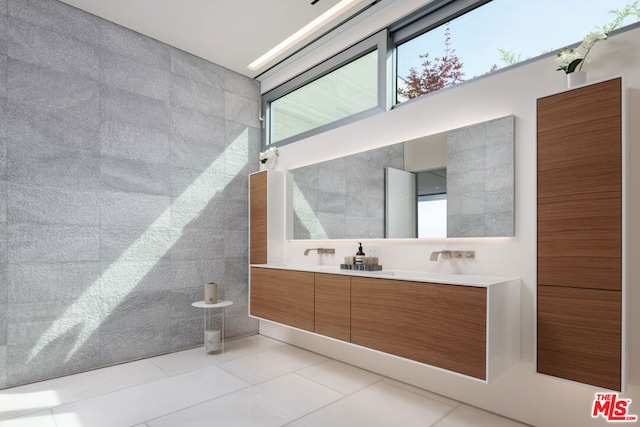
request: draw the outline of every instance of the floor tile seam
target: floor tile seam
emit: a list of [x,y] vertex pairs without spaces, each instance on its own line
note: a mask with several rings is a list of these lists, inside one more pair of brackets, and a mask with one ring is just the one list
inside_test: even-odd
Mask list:
[[[271,377],[265,379],[257,382],[252,382],[250,383],[253,387],[261,384],[293,374],[297,374],[301,370],[309,368],[325,362],[330,359],[326,358],[325,359],[314,363],[308,364],[297,369],[290,371],[285,372],[281,374]],[[215,365],[219,368],[239,379],[244,382],[250,382],[235,374],[224,367],[220,365]],[[238,359],[234,359],[228,362],[232,362],[244,359],[243,357]],[[301,374],[300,377],[305,378]]]
[[[111,391],[105,393],[97,394],[93,396],[64,403],[64,404],[53,406],[49,408],[52,412],[55,409],[60,409],[71,405],[78,404],[82,404],[82,402],[88,401],[119,393],[138,387],[146,386],[150,384],[156,383],[170,379],[172,379],[182,375],[186,375],[195,372],[196,370],[192,371],[179,374],[172,376],[167,376],[162,378],[158,378],[150,381],[146,381],[139,384],[134,385]],[[212,367],[201,368],[200,370],[210,369],[217,366],[210,366]],[[234,377],[246,384],[249,384],[240,378]]]
[[[286,344],[281,345],[276,348],[269,349],[259,350],[247,355],[240,357],[227,360],[213,361],[209,367],[214,366],[218,366],[222,364],[242,359],[266,352],[280,349],[286,347]],[[173,374],[167,371],[161,367],[159,363],[158,363],[153,360],[148,360],[156,367],[169,377],[171,377],[194,371],[199,369],[203,369],[202,365],[199,367],[195,367],[192,369],[188,369],[182,372]],[[204,352],[204,345],[193,347],[193,348],[182,350],[180,351],[187,351],[199,348]],[[155,356],[154,358],[161,357],[165,355]],[[221,355],[229,354],[228,353],[222,352]],[[172,353],[168,353],[167,355],[175,354],[176,352]],[[241,337],[240,340],[247,337]],[[214,355],[210,357],[216,357]]]
[[152,360],[149,361],[155,366],[155,367],[161,371],[166,375],[169,376],[173,376],[168,372],[166,371],[160,366]]
[[340,393],[344,395],[337,399],[327,403],[313,410],[290,421],[285,424],[284,424],[280,427],[284,427],[289,425],[315,413],[344,400],[353,395],[351,394],[346,394]]
[[459,408],[463,405],[473,408],[484,413],[488,413],[500,418],[509,420],[516,423],[523,425],[521,426],[530,427],[537,427],[523,422],[511,417],[494,412],[465,402],[459,402],[455,409]]
[[5,422],[12,420],[18,419],[22,417],[24,417],[35,414],[42,411],[48,410],[52,409],[49,407],[40,407],[42,408],[33,409],[29,409],[28,412],[22,412],[21,410],[13,411],[6,411],[9,412],[15,412],[19,413],[19,415],[11,416],[7,418],[2,417],[2,412],[0,412],[0,423]]
[[[250,357],[265,353],[282,350],[286,348],[292,346],[284,345],[280,345],[274,348],[273,348],[258,350],[244,356],[239,357],[228,360],[221,361],[219,364],[241,360]],[[222,354],[226,354],[228,353],[224,353]]]
[[[289,422],[280,427],[285,427],[310,415],[314,413],[318,412],[347,398],[358,392],[353,392],[355,393],[345,394],[340,398],[328,403]],[[461,405],[458,401],[458,404],[447,411],[447,413],[441,417],[436,421],[428,426],[424,427],[434,427],[437,423],[441,421],[449,415],[456,409]],[[392,386],[401,390],[409,392],[417,396],[425,398],[444,405],[444,403],[436,401],[425,396],[410,391],[405,389],[401,389],[388,383],[384,383],[390,386]],[[385,377],[384,377],[357,391],[361,391],[374,385],[384,382]]]
[[285,419],[290,419],[290,421],[287,421],[283,426],[291,423],[298,419],[303,417],[309,414],[310,412],[305,414],[298,417],[294,417],[291,420],[292,415],[281,409],[272,405],[267,401],[263,398],[262,393],[251,396],[251,397],[268,408],[275,413]]
[[278,351],[287,348],[286,346],[280,346],[280,347],[257,352],[233,359],[224,361],[214,366],[222,367],[219,365],[227,364],[225,363],[230,363],[243,360],[248,358],[250,357],[254,357],[260,354],[263,354]]
[[318,385],[330,390],[338,393],[344,396],[345,396],[349,395],[354,393],[346,393],[328,385],[322,383],[312,378],[309,378],[301,374],[300,375],[300,370],[299,370],[292,373],[300,378]]
[[55,427],[64,427],[66,426],[61,426],[57,421],[55,415],[52,410],[53,409],[48,409],[47,411],[49,414],[50,419],[52,420]]
[[427,427],[431,427],[438,426],[436,425],[445,419],[450,415],[458,408],[460,407],[460,404],[457,405],[453,407],[443,415]]
[[[156,365],[152,366],[165,376],[161,378],[156,378],[152,380],[147,380],[131,385],[99,393],[83,398],[73,398],[63,403],[52,405],[46,405],[36,409],[25,412],[15,417],[8,418],[8,420],[14,419],[30,415],[47,410],[53,414],[53,410],[65,406],[79,403],[88,400],[123,391],[132,388],[141,386],[153,382],[170,378],[172,378]],[[59,380],[68,380],[69,377],[111,368],[117,366],[121,366],[137,362],[153,363],[147,359],[141,359],[136,361],[126,362],[121,364],[108,366],[62,377],[53,378],[51,379],[25,385],[25,386]],[[53,391],[58,392],[59,388],[54,388]],[[37,393],[40,391],[33,391],[33,393]],[[5,389],[1,391],[10,390],[11,389]],[[6,420],[0,419],[1,422]],[[78,379],[74,379],[76,382]]]
[[[243,392],[253,387],[253,385],[243,380],[242,381],[247,384],[247,385],[240,388],[218,396],[185,406],[165,414],[149,419],[148,419],[143,422],[147,427],[149,423],[160,419],[198,406],[210,402],[223,398],[230,396],[237,393]],[[134,427],[140,424],[141,423],[135,424],[134,423]]]
[[325,356],[315,353],[311,352],[314,354],[324,357],[324,360],[320,360],[315,362],[299,368],[291,372],[296,373],[297,373],[302,370],[307,369],[312,367],[317,366],[323,363],[325,363],[329,360],[332,360]]
[[357,393],[383,381],[386,378],[382,376],[372,383],[368,384],[368,385],[350,393],[345,393],[328,386],[324,384],[319,383],[311,378],[307,378],[300,374],[298,369],[298,371],[293,372],[293,374],[297,375],[307,380],[311,381],[328,389],[336,392],[342,395],[341,397],[317,408],[316,409],[298,417],[281,426],[281,427],[285,427],[310,415],[321,410],[337,403]]
[[384,378],[379,378],[375,381],[367,384],[354,390],[350,392],[344,392],[328,385],[322,383],[312,378],[306,376],[300,373],[303,370],[308,368],[303,368],[299,370],[292,373],[295,374],[306,380],[308,380],[331,390],[339,393],[345,396],[348,396],[354,394],[367,388],[384,380]]
[[219,363],[214,363],[209,366],[204,366],[206,367],[201,366],[190,368],[186,368],[186,370],[175,373],[168,372],[167,370],[163,369],[163,367],[159,364],[151,360],[151,363],[153,363],[155,367],[168,377],[172,377],[192,372],[201,369],[208,367],[217,366],[218,364]]
[[433,392],[429,390],[419,387],[412,385],[411,384],[388,377],[383,377],[382,380],[385,384],[407,392],[417,396],[425,398],[430,400],[444,405],[451,406],[447,403],[440,401],[428,396],[426,396],[410,389],[399,387],[391,382],[400,383],[407,386],[407,387],[420,390],[426,393],[429,393],[442,398],[442,399],[455,402],[453,409],[458,407],[465,402],[462,402],[457,400],[441,394]]
[[51,407],[42,407],[38,409],[30,410],[29,412],[25,412],[18,414],[20,415],[10,417],[8,418],[0,418],[0,424],[5,422],[9,422],[21,419],[22,418],[28,417],[43,412],[48,412],[51,417],[55,420],[53,412]]
[[258,386],[263,384],[283,377],[297,372],[293,371],[285,372],[285,373],[271,377],[268,377],[260,381],[254,382],[255,380],[251,378],[247,379],[243,378],[237,374],[221,366],[216,366],[230,375],[245,383],[249,384],[250,387]]

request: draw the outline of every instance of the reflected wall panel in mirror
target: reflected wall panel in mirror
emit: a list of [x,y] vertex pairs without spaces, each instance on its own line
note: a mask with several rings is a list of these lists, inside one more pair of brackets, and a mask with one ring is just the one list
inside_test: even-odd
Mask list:
[[[415,237],[500,237],[514,236],[514,200],[515,176],[514,172],[515,116],[511,115],[453,130],[437,135],[432,135],[291,170],[293,185],[293,239],[339,239],[401,237],[389,234],[394,218],[385,215],[385,211],[398,211],[389,206],[394,195],[385,194],[385,170],[389,168],[402,170],[415,174],[417,183],[417,206],[410,206],[419,214]],[[429,175],[439,178],[426,185],[421,184]]]
[[293,181],[293,239],[384,238],[384,177],[386,167],[403,168],[403,143],[389,146],[291,170]]

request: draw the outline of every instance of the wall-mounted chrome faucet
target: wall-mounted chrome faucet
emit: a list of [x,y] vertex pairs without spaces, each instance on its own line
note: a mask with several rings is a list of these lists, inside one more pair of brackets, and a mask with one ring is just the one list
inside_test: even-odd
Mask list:
[[311,250],[312,251],[316,250],[318,254],[335,254],[335,249],[331,248],[310,248],[305,250],[304,255],[307,257]]
[[431,253],[430,257],[430,261],[437,261],[439,255],[442,255],[442,258],[448,259],[451,258],[455,258],[459,259],[462,258],[475,259],[475,251],[457,251],[443,250],[441,251],[435,251]]
[[451,251],[449,250],[444,250],[440,251],[436,251],[432,252],[430,257],[430,261],[437,261],[440,254],[441,256],[442,254],[442,258],[450,258],[451,256]]

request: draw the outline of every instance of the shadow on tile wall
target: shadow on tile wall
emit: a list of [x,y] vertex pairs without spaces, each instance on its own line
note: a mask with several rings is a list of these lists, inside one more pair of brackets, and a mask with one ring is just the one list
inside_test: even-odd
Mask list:
[[203,284],[211,280],[221,284],[221,295],[235,303],[227,311],[226,333],[228,337],[257,333],[257,322],[247,317],[247,174],[257,169],[260,138],[258,115],[260,98],[258,82],[54,0],[0,0],[0,389],[190,347],[202,344],[202,312],[189,304],[203,298]]

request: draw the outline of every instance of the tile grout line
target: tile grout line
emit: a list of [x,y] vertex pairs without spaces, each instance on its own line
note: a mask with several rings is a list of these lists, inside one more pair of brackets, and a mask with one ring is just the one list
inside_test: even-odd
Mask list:
[[[221,395],[216,397],[192,404],[159,416],[157,417],[145,420],[143,423],[148,427],[148,423],[180,412],[191,408],[226,397],[245,391],[255,386],[251,384],[247,383],[247,386]],[[237,377],[240,380],[246,383],[247,382]],[[133,426],[139,425],[139,423]]]
[[439,423],[448,417],[453,412],[458,408],[460,407],[460,403],[457,403],[459,404],[453,407],[442,416],[438,419],[432,424],[428,427],[435,427]]
[[[59,380],[59,381],[68,380],[71,376],[81,375],[117,367],[129,365],[138,362],[145,363],[153,368],[163,375],[163,377],[150,380],[146,380],[140,383],[120,388],[114,389],[84,398],[73,399],[60,404],[53,405],[36,409],[30,410],[15,417],[8,418],[6,421],[20,418],[35,414],[41,411],[46,410],[50,412],[54,420],[56,419],[53,409],[61,408],[73,404],[77,404],[87,400],[93,399],[115,393],[122,392],[126,390],[159,381],[191,373],[198,370],[209,369],[216,366],[225,372],[246,383],[246,382],[232,373],[220,367],[216,364],[209,366],[201,367],[176,374],[171,374],[167,372],[149,358],[145,358],[108,366],[107,366],[67,376],[48,379],[33,384],[36,384]],[[253,354],[263,353],[263,350]],[[22,386],[30,386],[31,384],[26,384]],[[154,357],[161,357],[164,355],[159,355]],[[0,391],[10,390],[10,388]],[[232,360],[238,360],[243,358],[241,358]],[[244,356],[249,357],[253,355]]]
[[[155,383],[165,380],[174,378],[182,375],[186,375],[194,372],[199,369],[171,376],[166,374],[166,377],[156,379],[120,389],[107,392],[83,399],[78,400],[49,408],[52,413],[54,408],[63,408],[70,405],[75,404],[80,404],[85,401],[91,400],[118,393],[138,387],[144,386]],[[210,369],[217,366],[211,366],[209,367],[200,368],[199,370],[203,370]],[[194,406],[203,402],[200,402],[193,405],[188,406]],[[239,379],[243,382],[246,383],[246,381]],[[54,419],[55,421],[55,414],[53,414]],[[142,359],[146,361],[148,359]],[[212,400],[211,398],[206,400]]]
[[[310,415],[326,408],[341,401],[342,401],[356,393],[366,389],[367,388],[382,381],[382,378],[365,387],[354,392],[346,394],[341,392],[337,392],[343,395],[342,397],[326,404],[313,410],[282,425],[281,427],[285,427]],[[332,390],[333,389],[325,385],[317,383]],[[313,381],[313,380],[303,377],[301,374],[300,377]],[[296,372],[295,373],[296,375],[300,375]]]
[[[171,412],[145,421],[144,423],[148,426],[148,423],[159,419],[205,403],[214,401],[224,397],[227,397],[239,392],[245,391],[269,381],[291,374],[295,374],[297,372],[291,372],[254,384],[250,383],[217,364],[202,369],[208,369],[215,367],[221,370],[239,380],[247,384],[247,386],[237,390],[218,396],[217,397],[189,405]],[[283,349],[291,346],[286,344],[276,348],[262,351],[258,351],[252,354],[220,363],[221,364],[238,360],[240,360],[260,354]],[[192,370],[184,373],[196,371]]]
[[[156,381],[166,379],[171,377],[158,367],[154,365],[146,358],[122,363],[115,365],[111,365],[61,377],[57,377],[44,380],[35,383],[25,384],[21,386],[13,387],[15,388],[32,386],[38,384],[55,381],[71,381],[71,377],[92,373],[138,362],[151,363],[153,367],[166,377],[153,379],[152,381],[146,380],[140,383],[104,392],[88,397],[70,400],[64,403],[43,407],[29,411],[15,417],[13,417],[1,421],[7,421],[17,419],[37,413],[44,410],[47,410],[51,412],[55,421],[55,414],[53,414],[53,409],[59,408],[91,399],[114,393],[120,392],[126,390]],[[12,390],[12,388],[8,388],[0,390],[0,395],[6,391]],[[76,382],[77,378],[72,381]],[[59,389],[55,389],[56,393]],[[38,391],[33,391],[37,393]]]

